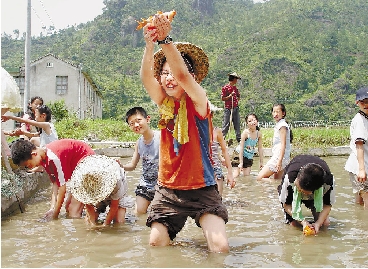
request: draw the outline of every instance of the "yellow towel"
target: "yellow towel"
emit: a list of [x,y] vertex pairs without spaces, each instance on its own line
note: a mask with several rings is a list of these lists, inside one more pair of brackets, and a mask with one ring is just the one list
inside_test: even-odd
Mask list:
[[[173,137],[177,140],[179,144],[184,144],[189,142],[188,128],[188,124],[186,104],[186,93],[180,98],[180,106],[178,110],[178,115],[176,116],[174,129],[173,133]],[[161,117],[157,126],[161,129],[166,128],[167,124],[170,120],[175,118],[174,112],[175,106],[174,98],[167,96],[160,107],[159,110]]]

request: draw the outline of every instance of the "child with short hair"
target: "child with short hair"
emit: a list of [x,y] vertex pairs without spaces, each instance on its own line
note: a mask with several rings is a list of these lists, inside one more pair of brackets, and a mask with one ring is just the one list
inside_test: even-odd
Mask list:
[[349,174],[355,196],[355,202],[358,204],[363,204],[365,209],[368,209],[368,183],[367,179],[368,169],[368,87],[361,87],[356,93],[356,100],[355,102],[359,108],[359,112],[353,117],[350,127],[350,135],[351,139],[350,143],[350,147],[352,151],[345,165],[345,170],[349,172]]
[[146,212],[154,196],[156,183],[157,183],[159,159],[160,131],[152,130],[149,125],[150,121],[150,117],[143,107],[134,107],[127,111],[125,119],[131,130],[135,133],[141,135],[136,143],[134,152],[130,162],[121,166],[127,171],[133,171],[136,167],[140,159],[142,159],[142,171],[139,183],[135,191],[136,197],[136,204],[135,211],[137,215],[148,213]]
[[[210,151],[212,125],[206,92],[199,84],[208,73],[208,58],[202,49],[190,43],[173,43],[169,33],[171,29],[171,23],[164,14],[156,14],[143,30],[146,44],[142,62],[140,75],[144,86],[153,101],[159,106],[161,117],[159,124],[161,132],[159,170],[158,183],[146,224],[151,227],[150,240],[150,246],[167,246],[183,228],[188,217],[194,218],[197,226],[202,228],[210,251],[217,252],[229,252],[229,246],[225,226],[228,219],[228,212],[217,189],[211,158],[211,149]],[[161,49],[154,54],[154,46],[157,41]]]
[[234,178],[238,177],[242,169],[244,175],[246,176],[250,175],[252,164],[253,166],[253,159],[255,152],[255,148],[258,144],[258,152],[260,160],[260,169],[264,168],[263,167],[263,153],[262,134],[258,125],[258,120],[257,116],[253,113],[246,115],[245,120],[247,124],[247,128],[243,131],[241,135],[239,155],[239,159],[240,163],[234,172]]
[[274,129],[274,133],[272,147],[272,155],[270,159],[257,175],[257,180],[261,180],[265,178],[269,178],[270,176],[274,175],[274,179],[281,179],[283,174],[283,170],[290,161],[291,145],[292,136],[290,127],[285,119],[286,115],[286,109],[284,104],[275,104],[272,109],[272,115],[276,123]]
[[[296,155],[285,168],[285,172],[282,179],[281,183],[278,187],[279,199],[283,207],[285,216],[285,223],[294,226],[303,226],[303,231],[307,226],[313,230],[316,235],[322,226],[330,226],[329,216],[332,206],[335,202],[335,190],[334,177],[325,161],[316,156],[310,155]],[[311,210],[315,222],[311,223],[305,219],[302,213],[302,203]]]
[[[66,195],[66,184],[70,179],[75,168],[81,160],[90,155],[94,155],[95,153],[89,145],[82,141],[71,139],[66,139],[56,140],[42,147],[38,147],[29,141],[20,139],[13,143],[11,149],[11,153],[14,164],[25,167],[29,169],[40,166],[42,166],[49,175],[53,185],[52,189],[51,206],[49,212],[48,210],[42,220],[47,221],[58,218],[61,209]],[[65,208],[69,216],[73,218],[77,218],[81,217],[82,212],[84,205],[75,199],[72,195],[68,194],[68,198],[65,205]]]

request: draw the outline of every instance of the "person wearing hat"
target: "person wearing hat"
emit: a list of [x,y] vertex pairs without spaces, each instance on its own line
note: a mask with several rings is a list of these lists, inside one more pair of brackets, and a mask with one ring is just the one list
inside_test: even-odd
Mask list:
[[[283,207],[285,216],[285,222],[293,226],[303,226],[303,231],[308,226],[317,234],[322,226],[328,226],[330,223],[329,216],[332,206],[335,201],[334,178],[326,162],[317,156],[309,155],[296,155],[290,162],[285,169],[281,183],[278,187],[279,199]],[[305,219],[302,213],[302,203],[311,210],[315,222],[311,223]]]
[[367,179],[368,169],[368,87],[361,87],[356,93],[356,100],[355,102],[359,108],[359,112],[353,117],[350,127],[350,136],[351,138],[350,143],[351,153],[345,165],[345,170],[349,172],[349,174],[355,196],[355,202],[358,204],[363,204],[365,209],[368,209],[368,183]]
[[[202,49],[190,43],[173,43],[169,33],[171,29],[171,24],[164,14],[156,14],[151,21],[143,28],[146,45],[143,56],[140,74],[144,87],[151,98],[159,107],[160,118],[159,125],[161,132],[158,182],[146,223],[151,229],[149,242],[151,246],[167,246],[183,228],[188,217],[193,218],[197,226],[202,228],[210,251],[215,252],[229,252],[229,246],[225,226],[228,219],[228,212],[217,189],[211,158],[211,149],[210,151],[212,125],[207,96],[200,83],[207,75],[209,65],[208,58]],[[158,52],[154,53],[156,41],[161,48]]]
[[230,121],[232,121],[235,130],[237,143],[239,143],[241,139],[240,115],[238,104],[240,97],[239,91],[236,86],[237,81],[242,78],[235,72],[228,74],[229,78],[229,83],[222,87],[221,95],[221,99],[225,102],[224,107],[224,112],[222,130],[223,135],[225,138],[230,128]]
[[40,166],[42,166],[48,174],[53,185],[52,189],[51,206],[42,219],[44,221],[48,221],[58,218],[60,212],[66,196],[65,208],[69,217],[76,218],[80,218],[81,217],[84,205],[73,197],[70,193],[66,194],[66,184],[70,179],[74,170],[77,166],[79,162],[89,155],[94,155],[95,153],[89,145],[82,141],[71,139],[62,139],[60,140],[56,140],[42,147],[38,147],[28,140],[18,140],[13,143],[11,147],[11,153],[14,164],[31,169]]
[[103,223],[103,226],[110,225],[112,221],[115,223],[124,223],[125,221],[126,207],[132,207],[132,200],[127,195],[128,187],[124,170],[116,160],[103,155],[91,155],[86,157],[78,164],[74,170],[70,180],[69,187],[71,193],[74,198],[85,205],[86,209],[86,217],[87,223],[94,226],[97,224],[100,213],[104,213],[109,206],[109,210]]

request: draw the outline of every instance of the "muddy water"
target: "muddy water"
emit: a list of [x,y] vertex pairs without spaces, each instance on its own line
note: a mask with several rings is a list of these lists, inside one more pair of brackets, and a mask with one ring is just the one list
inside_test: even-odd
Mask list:
[[[145,226],[145,217],[135,218],[131,211],[128,212],[126,225],[94,229],[88,228],[82,219],[67,219],[63,211],[59,220],[46,223],[37,222],[43,213],[47,211],[49,204],[50,189],[39,192],[26,209],[25,213],[16,215],[1,221],[1,267],[8,267],[207,267],[368,267],[368,211],[354,204],[350,183],[344,169],[345,157],[324,157],[336,177],[337,200],[331,212],[331,226],[322,230],[317,236],[305,237],[300,230],[284,224],[282,211],[278,201],[275,182],[256,182],[253,175],[239,178],[235,190],[225,189],[224,202],[228,205],[229,219],[227,229],[231,251],[226,254],[217,254],[209,253],[200,228],[190,219],[171,246],[162,248],[153,248],[148,246],[149,228]],[[138,181],[138,173],[129,172],[130,194],[134,197],[134,189]],[[259,167],[256,158],[253,168]],[[311,216],[306,210],[304,215]],[[253,169],[252,174],[258,172]]]

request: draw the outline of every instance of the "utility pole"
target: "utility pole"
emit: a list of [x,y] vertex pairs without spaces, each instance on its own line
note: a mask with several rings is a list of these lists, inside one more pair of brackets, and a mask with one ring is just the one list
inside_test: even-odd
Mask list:
[[25,50],[25,79],[24,100],[23,105],[24,113],[27,113],[28,101],[30,98],[30,67],[31,39],[31,0],[28,0],[27,5],[27,29],[26,33]]

